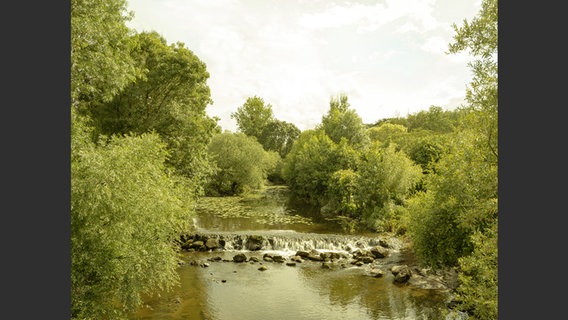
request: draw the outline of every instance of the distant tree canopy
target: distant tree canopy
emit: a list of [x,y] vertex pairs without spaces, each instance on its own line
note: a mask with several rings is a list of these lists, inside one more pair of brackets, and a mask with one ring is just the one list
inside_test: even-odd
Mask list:
[[270,104],[266,104],[262,98],[255,96],[247,98],[246,102],[238,108],[236,112],[232,113],[231,117],[236,120],[239,131],[251,137],[256,138],[258,142],[262,145],[265,150],[277,152],[283,159],[291,148],[294,141],[298,138],[300,131],[294,124],[276,119],[273,114],[272,107]]
[[385,119],[378,121],[370,127],[375,127],[389,123],[393,125],[401,125],[407,128],[408,132],[412,132],[418,130],[426,130],[439,133],[448,133],[452,132],[459,122],[464,112],[461,108],[445,111],[440,107],[436,106],[430,106],[429,110],[422,111],[402,117]]
[[273,110],[271,105],[265,103],[263,99],[257,96],[253,96],[248,98],[242,106],[238,107],[237,111],[231,114],[231,118],[235,119],[239,131],[248,136],[259,138],[261,135],[263,130],[268,124],[274,120]]
[[294,124],[276,119],[267,124],[263,129],[260,135],[257,139],[267,151],[276,151],[282,159],[288,154],[292,147],[293,143],[299,136],[301,132]]
[[409,129],[403,125],[398,124],[394,124],[386,122],[376,126],[374,126],[368,129],[368,134],[371,140],[384,143],[388,143],[392,141],[396,141],[397,136],[407,134]]
[[213,176],[207,188],[209,195],[232,195],[239,194],[262,187],[266,181],[269,173],[273,170],[280,158],[277,153],[270,151],[265,151],[262,146],[254,138],[241,133],[224,132],[214,136],[208,147],[209,154],[216,167],[216,172]]
[[317,126],[317,129],[325,131],[326,135],[335,143],[339,143],[342,138],[346,139],[351,146],[361,146],[367,144],[369,139],[364,125],[359,115],[352,108],[351,110],[347,95],[342,94],[338,97],[330,99],[330,107],[327,114],[322,117],[321,124]]

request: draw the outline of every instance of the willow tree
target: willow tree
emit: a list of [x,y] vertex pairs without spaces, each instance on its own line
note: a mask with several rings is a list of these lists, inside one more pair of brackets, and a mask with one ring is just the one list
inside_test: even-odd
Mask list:
[[71,319],[125,319],[127,314],[140,305],[142,294],[169,288],[178,283],[177,266],[178,248],[173,242],[185,228],[191,208],[185,188],[180,188],[179,180],[168,168],[166,164],[169,154],[161,136],[155,133],[130,134],[107,136],[99,135],[93,126],[92,111],[101,105],[110,102],[142,74],[133,55],[136,43],[134,33],[124,25],[132,15],[126,11],[126,2],[121,0],[72,0],[71,8],[71,199]]
[[188,212],[190,208],[187,198],[174,177],[167,172],[165,162],[167,155],[166,147],[157,134],[145,134],[138,136],[113,137],[96,145],[91,140],[83,121],[75,117],[72,134],[71,193],[71,319],[121,319],[141,305],[141,294],[150,295],[159,290],[168,290],[180,282],[177,272],[179,247],[175,241],[181,232],[187,230]]
[[373,143],[371,147],[362,153],[356,183],[355,201],[360,211],[361,219],[366,226],[378,231],[397,232],[400,225],[399,221],[404,210],[406,200],[415,184],[419,182],[422,176],[422,168],[416,164],[402,151],[396,151],[396,145],[392,144],[385,148],[381,147],[378,143]]

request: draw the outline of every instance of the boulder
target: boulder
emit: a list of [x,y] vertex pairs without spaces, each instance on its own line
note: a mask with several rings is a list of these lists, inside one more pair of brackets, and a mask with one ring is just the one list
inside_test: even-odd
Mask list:
[[408,281],[410,279],[411,275],[411,269],[406,265],[397,265],[392,267],[391,268],[391,272],[395,277],[394,276],[394,281],[398,283],[404,283]]
[[205,242],[205,246],[210,250],[215,249],[220,247],[220,245],[218,239],[212,238],[210,238]]
[[253,235],[248,237],[245,244],[245,248],[248,250],[253,251],[261,250],[263,241],[264,240],[262,236],[257,236]]
[[384,275],[384,271],[378,268],[374,268],[370,270],[369,274],[370,276],[378,278],[383,276]]
[[375,257],[373,258],[384,258],[388,256],[389,252],[385,247],[380,246],[376,246],[370,249],[370,253]]
[[248,259],[247,258],[244,254],[240,253],[233,256],[233,261],[239,263],[244,262]]

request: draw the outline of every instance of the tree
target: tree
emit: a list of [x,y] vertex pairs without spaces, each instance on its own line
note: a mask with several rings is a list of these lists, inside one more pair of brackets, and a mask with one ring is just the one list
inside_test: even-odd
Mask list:
[[325,131],[325,132],[333,142],[338,143],[340,142],[341,138],[345,138],[352,146],[365,146],[369,141],[365,127],[361,119],[354,110],[349,108],[348,97],[342,94],[337,98],[330,98],[330,107],[327,114],[322,117],[321,123],[317,128]]
[[454,42],[449,45],[449,54],[467,50],[478,59],[468,64],[474,75],[472,81],[466,90],[467,107],[463,111],[465,115],[449,147],[448,153],[441,157],[435,167],[436,175],[429,175],[426,192],[417,196],[412,202],[413,212],[409,230],[415,244],[415,249],[423,261],[431,265],[441,266],[459,266],[464,272],[460,275],[461,283],[458,289],[461,303],[457,308],[467,312],[478,319],[494,319],[497,314],[497,294],[498,290],[497,271],[498,179],[497,171],[498,157],[497,133],[498,105],[497,49],[498,45],[498,7],[497,0],[483,0],[480,12],[469,22],[465,19],[461,28],[453,25],[455,33]]
[[109,101],[119,92],[138,77],[141,73],[130,53],[137,44],[131,36],[133,32],[124,24],[132,18],[132,13],[126,11],[126,0],[71,0],[71,7],[71,102],[74,107],[88,108],[87,103],[94,101]]
[[444,138],[435,134],[424,137],[419,137],[415,139],[409,149],[408,154],[411,159],[422,167],[424,173],[428,173],[435,170],[435,165],[442,157],[445,150],[445,142]]
[[267,152],[263,148],[254,138],[241,133],[224,132],[214,136],[208,147],[208,152],[217,169],[210,182],[208,189],[208,193],[214,195],[230,195],[239,194],[262,187],[266,180],[268,175],[276,165],[277,161],[280,157],[274,152]]
[[139,46],[132,54],[136,61],[145,71],[143,78],[127,86],[109,102],[101,103],[91,110],[90,114],[100,132],[107,135],[133,133],[139,134],[154,131],[158,133],[167,144],[171,155],[167,160],[177,173],[186,177],[198,194],[211,172],[208,162],[206,148],[217,127],[216,119],[209,117],[205,110],[208,104],[212,102],[209,88],[206,83],[209,76],[204,63],[180,42],[168,45],[165,39],[156,32],[145,32],[135,35]]
[[231,114],[231,118],[236,120],[239,131],[249,136],[257,138],[261,136],[263,129],[274,120],[274,117],[271,105],[265,103],[263,99],[257,96],[247,98],[244,104],[237,109],[237,111]]
[[72,319],[121,319],[140,305],[142,294],[152,294],[155,290],[168,289],[178,283],[177,266],[177,254],[179,247],[175,242],[181,232],[187,229],[188,214],[190,207],[187,198],[174,177],[165,171],[166,148],[157,134],[145,134],[138,136],[113,137],[96,145],[91,140],[85,121],[73,111],[71,173],[71,289],[72,293],[71,310]]
[[329,186],[330,178],[335,171],[342,169],[347,169],[347,163],[354,162],[347,158],[349,153],[341,152],[338,146],[321,130],[307,130],[302,132],[290,151],[285,160],[282,175],[295,194],[301,198],[314,205],[324,206],[327,202],[327,198],[326,194]]
[[459,263],[461,271],[458,276],[461,284],[457,289],[457,295],[456,300],[459,301],[459,309],[468,311],[480,319],[498,319],[498,276],[498,238],[497,225],[494,224],[484,232],[476,231],[472,236],[472,243],[475,248],[471,255],[459,258]]
[[355,194],[357,206],[359,207],[362,220],[368,227],[380,231],[392,231],[393,220],[397,220],[407,197],[415,184],[420,180],[422,173],[420,166],[416,165],[404,152],[396,150],[396,145],[390,145],[386,148],[382,148],[375,142],[371,147],[362,154],[358,172],[357,186]]
[[377,141],[382,143],[386,145],[392,141],[396,141],[397,137],[408,133],[408,129],[404,126],[399,124],[392,124],[387,122],[367,129],[369,137],[373,141]]
[[294,141],[297,139],[301,132],[294,124],[276,119],[272,120],[263,129],[259,137],[257,137],[258,141],[262,144],[265,150],[274,151],[278,153],[283,159],[288,154],[292,147]]
[[127,134],[103,136],[91,117],[98,107],[110,102],[142,74],[133,55],[138,41],[124,23],[131,17],[125,10],[126,2],[118,0],[72,0],[71,5],[71,99],[71,313],[71,319],[125,319],[127,314],[139,306],[141,294],[150,294],[157,290],[169,289],[179,281],[177,271],[179,246],[175,244],[180,232],[185,231],[192,211],[191,198],[176,175],[171,172],[166,164],[169,155],[161,136],[152,131],[137,135]]
[[441,107],[435,106],[431,106],[427,111],[420,111],[407,117],[408,126],[411,131],[419,129],[428,130],[434,132],[445,133],[452,132],[459,116],[459,111],[443,111]]

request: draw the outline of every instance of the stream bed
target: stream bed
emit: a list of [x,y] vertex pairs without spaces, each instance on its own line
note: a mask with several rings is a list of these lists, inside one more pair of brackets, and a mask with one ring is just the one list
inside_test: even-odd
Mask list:
[[[313,208],[298,206],[292,201],[285,187],[273,186],[259,194],[249,197],[203,198],[198,205],[197,214],[194,220],[195,233],[223,240],[224,246],[223,250],[183,252],[178,270],[181,284],[172,291],[157,293],[144,299],[144,305],[128,319],[146,319],[253,320],[270,319],[274,320],[353,319],[369,320],[388,319],[392,320],[413,319],[445,319],[449,296],[446,289],[423,289],[412,285],[395,283],[393,274],[388,271],[391,266],[415,262],[414,258],[397,239],[384,237],[377,234],[343,234],[339,224],[320,218]],[[332,253],[346,257],[357,250],[365,250],[378,244],[380,239],[388,239],[390,255],[371,264],[354,265],[348,258],[336,259],[329,263],[305,259],[295,261],[294,257],[300,251],[308,252],[312,251]],[[262,245],[251,251],[241,244],[252,236],[263,238]],[[375,268],[385,270],[383,277],[374,277],[370,271]],[[247,260],[236,263],[233,258],[241,253]],[[273,261],[265,257],[280,256],[283,261]]]

